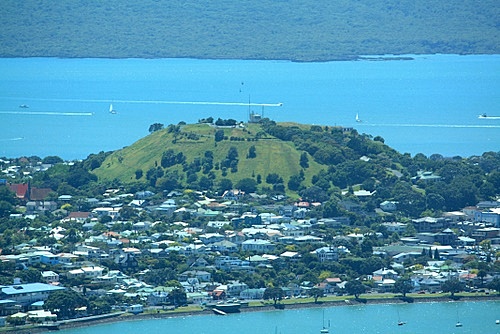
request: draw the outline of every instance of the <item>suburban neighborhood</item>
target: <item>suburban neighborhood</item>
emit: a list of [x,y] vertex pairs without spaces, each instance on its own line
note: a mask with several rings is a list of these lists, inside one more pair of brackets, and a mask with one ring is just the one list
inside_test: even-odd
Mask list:
[[[254,205],[267,196],[235,189],[216,195],[201,191],[174,191],[158,195],[146,189],[127,194],[122,188],[108,188],[97,198],[75,197],[63,194],[55,197],[52,190],[33,187],[29,183],[17,183],[11,177],[2,180],[0,186],[18,201],[18,213],[12,213],[4,220],[17,227],[22,239],[10,232],[2,232],[0,313],[3,325],[36,323],[122,311],[138,314],[149,308],[174,308],[190,304],[205,307],[210,304],[232,301],[244,305],[252,300],[281,299],[351,295],[392,293],[411,294],[457,293],[461,291],[487,293],[499,290],[500,201],[485,201],[455,212],[445,212],[439,217],[422,217],[403,222],[393,221],[382,222],[375,230],[352,226],[349,214],[332,218],[310,217],[309,211],[323,203],[298,200],[292,203],[284,200],[285,196],[268,199],[261,205]],[[81,302],[63,313],[53,296],[62,291],[70,291],[81,296]],[[397,201],[383,201],[373,212],[389,214],[397,209]],[[347,199],[343,204],[346,213],[359,212],[360,206]],[[4,164],[3,174],[7,176],[17,171],[15,166]],[[26,173],[36,173],[51,167],[40,165]],[[360,198],[368,195],[364,192],[359,192]]]

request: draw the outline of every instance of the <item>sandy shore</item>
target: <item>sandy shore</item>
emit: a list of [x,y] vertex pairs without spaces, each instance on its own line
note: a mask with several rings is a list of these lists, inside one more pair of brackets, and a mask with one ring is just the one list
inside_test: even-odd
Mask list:
[[[126,321],[134,321],[171,318],[213,314],[211,309],[200,309],[199,311],[175,312],[145,313],[134,315],[123,312],[112,314],[76,319],[76,321],[64,322],[58,327],[61,329],[66,329],[82,327],[94,326],[102,324]],[[379,299],[367,299],[362,302],[353,299],[349,299],[338,301],[322,301],[305,303],[285,304],[284,310],[317,307],[326,307],[358,305],[364,304],[368,305],[375,304],[390,304],[407,303],[399,298],[381,298]],[[3,331],[6,333],[29,334],[52,332],[48,329],[39,327],[27,328],[22,328],[18,327],[11,330]],[[499,294],[487,296],[472,296],[460,297],[456,302],[473,301],[481,301],[500,300]],[[277,309],[272,305],[267,304],[260,306],[243,307],[239,310],[243,313],[246,312],[253,312],[272,311]],[[448,297],[420,297],[413,300],[414,303],[436,302],[448,302],[452,300]]]

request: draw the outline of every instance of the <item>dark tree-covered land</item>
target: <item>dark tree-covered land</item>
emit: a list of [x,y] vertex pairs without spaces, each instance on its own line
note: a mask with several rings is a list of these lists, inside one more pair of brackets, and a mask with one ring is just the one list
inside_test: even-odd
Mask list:
[[3,0],[0,9],[0,57],[173,57],[245,59],[282,59],[302,61],[352,59],[361,55],[454,53],[461,54],[500,54],[500,4],[497,0],[429,1],[372,0],[364,1],[343,0],[291,1],[276,0],[244,1],[153,0],[135,1],[112,0],[93,2],[78,0],[70,1],[28,0]]

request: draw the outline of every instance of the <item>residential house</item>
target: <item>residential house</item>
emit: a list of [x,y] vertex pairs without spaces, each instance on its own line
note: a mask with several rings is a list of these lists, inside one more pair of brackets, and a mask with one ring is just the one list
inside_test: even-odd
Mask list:
[[407,226],[407,224],[396,222],[385,222],[381,224],[386,228],[387,232],[391,234],[394,233],[398,233],[399,235],[403,234],[406,230]]
[[42,278],[46,283],[51,284],[59,282],[59,274],[58,274],[53,271],[42,271],[41,274]]
[[241,228],[250,226],[254,225],[258,225],[262,224],[262,217],[259,215],[247,212],[240,216],[241,217],[236,217],[231,219],[231,222],[235,229],[241,229]]
[[492,224],[495,227],[500,227],[500,208],[492,208],[488,210],[475,211],[474,216],[474,221],[477,222],[483,222]]
[[206,271],[196,270],[189,270],[191,271],[186,271],[178,275],[178,280],[181,281],[186,281],[190,278],[196,278],[201,282],[207,282],[211,281],[211,275],[210,273]]
[[113,220],[118,218],[119,216],[119,211],[122,209],[119,207],[99,207],[92,210],[92,214],[96,217],[98,218],[102,217],[107,216],[111,217]]
[[70,212],[68,216],[60,221],[65,222],[71,222],[84,223],[93,216],[91,214],[90,212]]
[[420,240],[426,242],[424,243],[432,244],[449,245],[453,245],[455,244],[457,240],[457,236],[456,235],[451,229],[447,228],[440,232],[436,233],[432,233],[426,232],[422,233],[418,233],[416,237]]
[[28,201],[26,204],[26,214],[32,214],[46,212],[50,212],[56,210],[58,207],[56,202],[50,201]]
[[27,284],[5,285],[0,285],[0,300],[12,300],[19,304],[25,308],[34,303],[40,301],[46,301],[50,294],[56,291],[64,290],[66,288],[43,283],[29,283]]
[[83,267],[79,269],[74,269],[67,272],[68,279],[69,278],[82,278],[93,279],[102,276],[104,269],[104,268],[97,266],[92,266],[90,267]]
[[256,288],[252,289],[246,289],[242,291],[241,292],[239,296],[240,299],[249,300],[258,300],[263,299],[264,293],[266,289],[264,288]]
[[311,252],[317,256],[320,262],[327,262],[338,261],[339,256],[339,252],[337,248],[335,247],[328,246],[326,247],[322,247],[315,250]]
[[475,239],[477,243],[478,243],[483,240],[488,239],[494,239],[500,237],[500,228],[492,227],[486,227],[484,228],[477,229],[472,233],[471,237]]
[[120,269],[122,270],[126,270],[130,269],[137,268],[138,264],[138,262],[133,252],[128,252],[120,251],[119,253],[114,256],[114,262],[119,265]]
[[252,240],[247,240],[242,243],[240,248],[244,251],[250,251],[260,253],[270,252],[274,250],[275,249],[275,245],[271,243],[271,242],[267,240],[257,239],[250,239]]
[[225,239],[224,235],[222,235],[218,233],[208,233],[200,235],[198,237],[205,245],[210,244],[217,242],[223,241]]
[[237,281],[233,281],[225,285],[221,285],[216,288],[216,290],[221,290],[225,291],[227,297],[239,297],[240,293],[245,290],[248,289],[248,285],[244,283]]
[[412,222],[415,228],[418,233],[427,232],[437,232],[443,230],[448,227],[446,222],[444,218],[425,217],[417,219],[413,219]]
[[397,208],[397,202],[395,201],[386,201],[388,200],[384,201],[379,205],[382,210],[386,212],[391,212],[396,210]]
[[217,251],[225,253],[230,252],[237,252],[239,248],[238,245],[232,242],[225,240],[221,240],[223,241],[213,243],[208,246],[213,251]]
[[228,190],[223,193],[222,197],[224,200],[239,201],[245,194],[245,192],[237,189],[232,189],[234,190]]

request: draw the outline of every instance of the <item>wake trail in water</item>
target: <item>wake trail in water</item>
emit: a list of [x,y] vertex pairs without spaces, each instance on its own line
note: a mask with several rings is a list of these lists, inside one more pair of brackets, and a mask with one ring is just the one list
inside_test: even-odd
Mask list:
[[8,138],[0,139],[0,141],[19,141],[24,139],[24,137],[17,137],[15,138]]
[[[52,98],[48,99],[42,98],[25,98],[25,100],[34,101],[57,102],[75,102],[98,103],[117,103],[150,104],[160,104],[183,105],[206,105],[229,106],[249,106],[272,107],[281,107],[284,103],[252,103],[234,102],[212,101],[176,101],[154,100],[123,100],[95,99],[62,99]],[[0,97],[0,99],[14,99],[14,98],[4,97]],[[17,100],[23,100],[23,98],[15,98]]]
[[32,111],[0,111],[0,114],[4,114],[25,115],[31,115],[52,116],[93,116],[93,113],[89,112],[60,112],[42,111],[38,112]]
[[365,126],[380,127],[418,127],[441,128],[500,128],[500,125],[485,125],[463,124],[423,124],[401,123],[378,123],[380,124],[372,123],[363,123],[359,125]]

